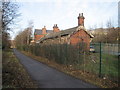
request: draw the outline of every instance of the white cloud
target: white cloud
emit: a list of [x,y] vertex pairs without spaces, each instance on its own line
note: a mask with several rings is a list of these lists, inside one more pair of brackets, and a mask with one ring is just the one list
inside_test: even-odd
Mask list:
[[[69,0],[69,3],[68,0],[49,0],[52,2],[50,2],[47,0],[40,0],[39,3],[35,4],[35,2],[30,2],[26,4],[25,5],[27,6],[23,6],[22,11],[23,15],[23,19],[25,20],[21,21],[24,23],[24,27],[28,21],[29,20],[33,19],[36,28],[42,28],[45,24],[48,29],[52,29],[53,25],[57,23],[60,28],[60,29],[64,29],[72,27],[77,26],[77,18],[79,13],[84,13],[85,19],[85,24],[86,28],[88,28],[95,25],[100,26],[101,23],[105,24],[106,20],[110,19],[109,18],[114,16],[116,12],[116,10],[114,10],[118,7],[112,5],[111,3],[105,2],[106,3],[101,2],[97,2],[94,0],[92,0],[93,2],[87,0],[83,1],[77,0]],[[113,0],[109,0],[112,1],[114,1]],[[117,0],[114,0],[115,1]]]
[[[18,2],[60,2],[58,3],[63,2],[74,2],[72,3],[77,2],[118,2],[120,0],[15,0]],[[9,0],[5,0],[3,1],[7,1]]]

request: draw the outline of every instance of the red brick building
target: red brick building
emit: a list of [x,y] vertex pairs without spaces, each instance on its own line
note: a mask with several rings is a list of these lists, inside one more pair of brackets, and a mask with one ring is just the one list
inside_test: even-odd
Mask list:
[[[84,26],[84,19],[85,19],[83,15],[83,13],[81,13],[80,15],[79,13],[78,20],[78,26],[64,30],[62,30],[60,31],[56,23],[53,27],[53,31],[52,31],[48,34],[43,37],[41,36],[43,38],[39,39],[39,43],[42,44],[48,44],[46,45],[51,44],[63,44],[65,43],[75,45],[81,42],[87,43],[86,44],[88,49],[90,44],[92,37],[93,39],[93,35],[89,34],[86,30]],[[45,31],[44,33],[46,33]]]
[[59,32],[60,31],[56,23],[55,25],[54,23],[53,30],[46,30],[46,29],[45,25],[44,28],[40,29],[35,29],[34,36],[35,42],[39,40],[43,37],[50,33],[55,32]]

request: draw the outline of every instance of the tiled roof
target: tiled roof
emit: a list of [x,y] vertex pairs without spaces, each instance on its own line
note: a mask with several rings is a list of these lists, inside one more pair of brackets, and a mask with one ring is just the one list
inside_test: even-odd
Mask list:
[[39,40],[39,42],[40,42],[47,39],[51,39],[56,37],[63,36],[70,35],[77,31],[81,29],[84,29],[87,34],[92,38],[94,36],[92,35],[85,30],[85,28],[80,26],[79,28],[78,26],[76,27],[71,28],[64,30],[63,30],[59,32],[55,32],[47,34],[47,35]]
[[46,30],[47,33],[52,33],[54,31],[52,30]]
[[63,30],[59,32],[53,32],[48,34],[44,37],[39,40],[40,42],[44,40],[53,38],[61,36],[64,36],[72,34],[72,32],[74,32],[77,28],[78,27],[74,27],[72,28],[68,28],[70,29]]
[[41,35],[42,34],[42,30],[40,29],[35,29],[34,34],[35,35]]
[[[42,35],[42,30],[40,29],[35,29],[34,35]],[[46,30],[47,33],[52,33],[54,31],[52,30]]]

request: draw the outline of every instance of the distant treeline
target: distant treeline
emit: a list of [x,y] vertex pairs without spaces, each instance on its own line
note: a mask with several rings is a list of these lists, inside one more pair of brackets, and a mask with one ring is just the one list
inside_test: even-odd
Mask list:
[[109,28],[103,29],[105,28],[98,28],[100,29],[95,29],[90,31],[94,36],[93,40],[92,41],[92,42],[97,43],[101,42],[104,43],[118,43],[120,38],[120,28]]

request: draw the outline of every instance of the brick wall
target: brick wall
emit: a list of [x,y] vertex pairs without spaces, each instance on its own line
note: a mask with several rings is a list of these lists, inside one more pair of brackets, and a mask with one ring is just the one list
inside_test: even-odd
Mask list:
[[90,41],[91,40],[89,35],[83,30],[81,30],[75,33],[76,34],[71,35],[70,40],[70,44],[76,45],[77,44],[82,42],[86,43],[87,47],[87,49],[89,49]]
[[34,35],[35,41],[39,40],[41,38],[45,36],[43,35]]

